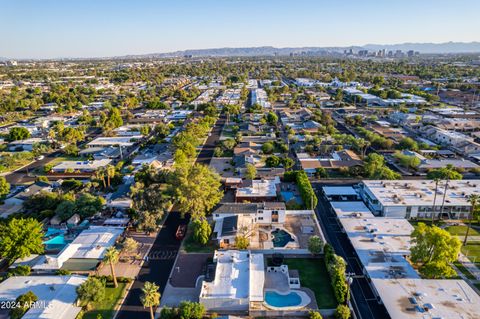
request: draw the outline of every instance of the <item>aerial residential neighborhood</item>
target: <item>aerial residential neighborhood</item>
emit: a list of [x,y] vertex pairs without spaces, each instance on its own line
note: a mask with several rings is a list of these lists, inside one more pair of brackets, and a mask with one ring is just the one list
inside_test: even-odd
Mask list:
[[1,7],[0,50],[0,319],[260,319],[267,318],[350,319],[480,319],[480,81],[479,2],[468,0],[461,4],[445,0],[397,3],[374,1],[337,3],[324,1],[149,1],[4,2]]

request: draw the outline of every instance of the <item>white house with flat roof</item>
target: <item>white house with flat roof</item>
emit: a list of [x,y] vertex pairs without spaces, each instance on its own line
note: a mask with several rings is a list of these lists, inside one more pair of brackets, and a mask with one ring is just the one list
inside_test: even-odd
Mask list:
[[[368,207],[372,210],[374,214],[387,217],[406,218],[424,217],[427,218],[431,217],[435,191],[437,192],[435,207],[435,213],[438,217],[440,213],[445,189],[445,181],[440,181],[436,190],[434,180],[364,180],[360,185],[360,195]],[[446,193],[442,217],[455,218],[459,219],[468,217],[471,205],[468,201],[470,194],[476,194],[480,195],[480,180],[449,180]]]
[[90,160],[82,161],[63,161],[58,164],[52,168],[52,172],[60,173],[67,172],[72,171],[70,172],[92,173],[96,171],[109,165],[112,161],[111,159],[103,159],[99,160],[88,161]]
[[16,298],[30,291],[34,293],[38,298],[36,305],[30,308],[22,318],[33,319],[75,319],[82,308],[75,305],[77,297],[76,289],[88,278],[81,276],[71,275],[73,276],[13,276],[0,283],[0,303],[15,301]]
[[377,279],[373,278],[372,283],[392,319],[433,319],[437,318],[452,319],[475,319],[479,318],[480,310],[480,297],[464,280],[456,280],[414,279],[410,278],[402,279]]
[[[119,236],[123,233],[124,227],[104,226],[91,226],[87,229],[82,231],[72,242],[68,244],[56,255],[32,255],[23,259],[17,260],[13,265],[29,265],[35,271],[52,271],[64,268],[68,264],[74,265],[79,262],[82,266],[91,266],[88,270],[95,268],[102,259],[107,249],[114,245]],[[82,269],[69,269],[72,270],[84,270]]]
[[108,146],[117,147],[119,146],[124,147],[128,147],[132,146],[141,138],[143,137],[139,136],[121,136],[119,137],[99,137],[93,140],[87,144],[87,147],[110,147]]
[[337,218],[349,218],[354,217],[369,218],[373,218],[375,217],[372,213],[370,209],[361,201],[331,201],[330,204],[337,216]]
[[214,260],[216,264],[215,276],[212,282],[203,281],[199,298],[199,302],[204,305],[208,311],[248,311],[250,302],[262,302],[264,298],[263,291],[265,279],[264,260],[263,254],[258,254],[247,251],[228,250],[226,251],[215,251]]

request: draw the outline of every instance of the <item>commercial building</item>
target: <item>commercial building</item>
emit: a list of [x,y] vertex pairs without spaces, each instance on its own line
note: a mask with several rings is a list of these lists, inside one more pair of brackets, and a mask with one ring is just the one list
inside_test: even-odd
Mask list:
[[468,197],[472,194],[480,194],[480,180],[450,180],[445,188],[446,181],[440,181],[437,189],[434,180],[401,180],[397,181],[379,180],[364,180],[360,185],[359,191],[362,198],[374,214],[387,217],[404,218],[425,218],[432,217],[434,197],[436,199],[435,208],[435,215],[447,218],[456,219],[466,218],[469,214],[471,205],[468,201]]
[[445,280],[413,279],[410,278],[406,279],[372,279],[373,285],[380,296],[389,314],[392,319],[423,319],[427,318],[464,319],[474,319],[479,317],[480,311],[480,297],[464,280]]

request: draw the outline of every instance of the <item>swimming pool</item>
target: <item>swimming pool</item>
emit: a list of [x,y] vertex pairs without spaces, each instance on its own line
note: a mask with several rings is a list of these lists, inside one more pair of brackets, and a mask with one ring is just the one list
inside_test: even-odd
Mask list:
[[280,192],[285,202],[289,202],[291,200],[295,200],[298,204],[302,203],[302,201],[300,197],[295,196],[294,192],[292,191],[282,191]]
[[62,234],[65,233],[65,230],[61,229],[53,228],[48,228],[46,233],[44,235],[45,238],[48,238],[54,235]]
[[271,232],[272,236],[272,240],[274,247],[285,247],[289,242],[293,242],[294,240],[292,236],[289,233],[282,229],[277,229]]
[[63,234],[54,237],[48,240],[43,242],[46,245],[66,245],[67,243]]
[[280,293],[273,290],[269,290],[265,292],[264,300],[267,306],[274,308],[283,308],[298,309],[306,306],[311,302],[310,297],[306,293],[302,291],[292,290],[286,293]]

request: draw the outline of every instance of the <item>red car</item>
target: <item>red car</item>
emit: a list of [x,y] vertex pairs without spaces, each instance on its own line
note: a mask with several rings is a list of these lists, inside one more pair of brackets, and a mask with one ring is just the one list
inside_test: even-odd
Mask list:
[[182,240],[185,236],[186,235],[187,225],[182,224],[184,225],[179,225],[176,232],[176,235],[175,235],[178,240]]

